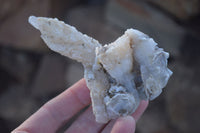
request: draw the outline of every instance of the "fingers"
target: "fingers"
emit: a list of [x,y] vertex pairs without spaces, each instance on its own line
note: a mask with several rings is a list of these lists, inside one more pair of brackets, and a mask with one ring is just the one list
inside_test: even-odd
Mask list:
[[[88,133],[92,133],[101,131],[101,130],[104,126],[104,124],[102,124],[96,123],[95,118],[92,112],[92,108],[90,107],[80,116],[79,117],[69,128],[66,132],[67,133],[74,133],[83,132],[83,131]],[[127,133],[133,133],[135,130],[135,121],[133,117],[131,116],[127,116],[125,117],[120,117],[119,119],[115,120],[111,120],[106,126],[103,130],[102,133],[111,133],[109,132],[116,133],[122,133],[120,132]],[[135,114],[135,117],[139,118],[142,113],[146,108],[148,102],[141,102],[137,112],[139,112]]]
[[[67,121],[73,116],[80,110],[92,102],[90,100],[89,91],[87,87],[84,79],[82,79],[74,85],[64,92],[55,98],[50,101],[42,107],[34,114],[21,125],[16,129],[13,131],[19,131],[31,133],[42,133],[46,132],[51,133],[56,132],[56,131],[63,123]],[[97,124],[93,115],[91,108],[90,107],[83,115],[78,118],[78,121],[73,124],[72,123],[72,127],[70,127],[68,131],[74,132],[74,130],[80,131],[81,132],[84,128],[84,130],[88,129],[88,132],[100,131],[100,129],[105,125],[101,124]],[[133,116],[135,119],[137,121],[147,107],[148,103],[147,101],[142,101]],[[103,130],[103,132],[108,130],[111,131],[111,129],[115,121],[111,121]],[[117,125],[116,130],[117,131],[118,127]],[[86,123],[84,124],[79,124],[81,123]],[[113,127],[113,131],[115,131],[114,128]],[[83,126],[81,128],[80,125],[81,125]],[[76,128],[79,126],[80,128]],[[119,121],[120,123],[120,118]]]
[[140,103],[139,107],[137,109],[133,114],[132,116],[133,116],[136,122],[137,122],[146,109],[148,105],[149,102],[147,101],[142,100]]
[[136,124],[134,118],[131,116],[124,116],[126,117],[122,117],[118,118],[113,127],[111,131],[111,133],[134,133],[135,131]]
[[77,120],[73,123],[72,124],[67,130],[66,133],[83,133],[81,132],[88,133],[96,133],[98,132],[103,128],[104,124],[97,123],[95,120],[95,116],[94,116],[92,111],[92,107],[89,107],[84,113],[79,116]]
[[[141,101],[139,106],[135,112],[134,112],[132,116],[135,120],[137,123],[138,120],[141,116],[147,107],[148,105],[148,101]],[[117,120],[111,120],[107,125],[102,131],[102,133],[110,133],[112,128],[114,125],[116,121]]]
[[112,128],[114,125],[116,121],[117,120],[110,120],[108,124],[104,127],[104,130],[103,128],[101,133],[110,133],[112,129]]
[[84,79],[82,79],[74,85],[58,96],[53,99],[47,103],[42,107],[34,114],[21,125],[16,129],[13,131],[25,131],[29,133],[46,133],[46,132],[50,133],[54,133],[63,123],[67,121],[78,112],[87,105],[90,104],[90,100],[89,91],[87,87]]

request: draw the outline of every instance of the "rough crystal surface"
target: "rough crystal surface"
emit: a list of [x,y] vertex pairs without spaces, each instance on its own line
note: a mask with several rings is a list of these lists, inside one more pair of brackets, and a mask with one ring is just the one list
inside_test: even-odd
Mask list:
[[97,122],[105,123],[120,116],[123,116],[131,114],[137,109],[141,100],[154,100],[162,91],[162,90],[166,85],[172,73],[167,67],[167,59],[170,55],[158,47],[156,42],[145,34],[137,30],[129,29],[120,37],[114,42],[110,44],[102,46],[98,41],[79,32],[72,26],[68,25],[63,22],[56,19],[30,16],[29,21],[36,29],[40,30],[42,38],[49,47],[50,49],[70,58],[82,63],[84,67],[84,76],[86,80],[88,88],[89,88],[92,101],[93,111]]

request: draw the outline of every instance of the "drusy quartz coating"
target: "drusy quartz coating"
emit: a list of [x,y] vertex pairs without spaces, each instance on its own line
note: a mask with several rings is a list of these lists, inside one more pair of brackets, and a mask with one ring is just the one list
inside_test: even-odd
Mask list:
[[135,29],[129,29],[125,31],[125,33],[114,42],[103,46],[96,40],[78,31],[72,26],[66,24],[58,19],[30,16],[29,21],[33,26],[41,32],[41,37],[50,49],[79,62],[83,63],[84,69],[84,78],[86,79],[87,85],[90,90],[90,94],[92,102],[93,112],[96,118],[96,121],[100,123],[105,123],[112,119],[118,118],[120,116],[125,116],[133,113],[137,108],[141,100],[152,100],[159,96],[163,89],[166,85],[172,73],[167,67],[167,59],[170,55],[168,53],[163,51],[163,49],[158,47],[156,42],[145,34]]

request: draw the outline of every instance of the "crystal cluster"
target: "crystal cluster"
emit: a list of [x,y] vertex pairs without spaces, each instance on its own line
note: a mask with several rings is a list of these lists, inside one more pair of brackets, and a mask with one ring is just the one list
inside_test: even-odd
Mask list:
[[93,112],[96,118],[96,122],[105,123],[120,116],[123,116],[131,114],[137,109],[141,100],[152,100],[159,96],[163,89],[166,85],[172,73],[167,67],[167,59],[170,55],[158,47],[156,42],[145,34],[135,29],[128,29],[125,33],[114,42],[110,44],[102,45],[96,40],[78,31],[72,26],[66,24],[58,19],[30,16],[29,21],[36,29],[40,30],[42,39],[43,39],[50,49],[70,58],[82,63],[84,67],[84,76],[86,80],[88,88],[89,88],[92,101]]

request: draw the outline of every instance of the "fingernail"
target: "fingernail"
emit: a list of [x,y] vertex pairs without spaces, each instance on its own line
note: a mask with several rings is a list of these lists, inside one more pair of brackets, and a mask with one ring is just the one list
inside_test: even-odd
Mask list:
[[121,118],[126,119],[133,119],[133,117],[129,115],[128,116],[124,116]]
[[124,117],[120,117],[119,119],[129,121],[133,121],[135,119],[131,116],[122,116]]
[[29,133],[25,131],[12,131],[14,132],[10,132],[13,133]]

